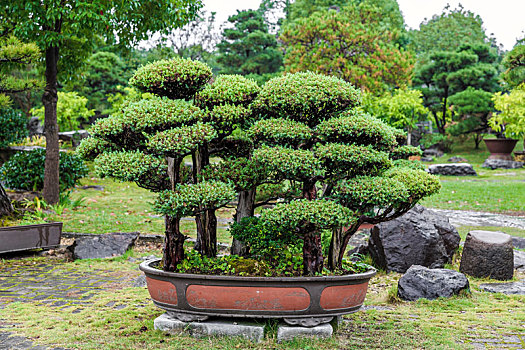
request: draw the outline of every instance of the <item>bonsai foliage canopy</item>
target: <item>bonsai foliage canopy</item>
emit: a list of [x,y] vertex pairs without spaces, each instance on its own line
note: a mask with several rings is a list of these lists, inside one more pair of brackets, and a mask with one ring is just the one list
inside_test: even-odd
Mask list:
[[[280,228],[289,238],[302,242],[303,274],[310,275],[321,273],[325,264],[321,236],[322,232],[332,232],[327,267],[331,270],[340,269],[348,240],[363,222],[376,223],[400,216],[416,204],[418,200],[438,191],[440,187],[438,179],[421,170],[417,164],[398,160],[421,152],[418,148],[402,145],[404,134],[373,117],[358,111],[361,100],[360,91],[342,79],[309,72],[300,72],[271,79],[261,88],[252,80],[237,75],[225,75],[212,78],[210,69],[202,63],[178,58],[170,61],[154,62],[139,69],[130,82],[140,90],[157,94],[156,98],[127,104],[120,112],[95,124],[91,131],[91,137],[83,141],[78,151],[85,157],[94,159],[98,174],[132,182],[159,193],[154,209],[166,217],[166,237],[163,262],[164,270],[174,271],[184,258],[184,236],[180,232],[179,223],[182,216],[195,216],[197,224],[197,250],[204,256],[216,255],[216,227],[215,210],[238,197],[237,217],[253,215],[254,192],[261,183],[299,185],[299,192],[262,211],[260,221]],[[192,173],[189,177],[181,160],[188,155],[192,156]],[[210,162],[211,156],[222,158],[218,163]]]

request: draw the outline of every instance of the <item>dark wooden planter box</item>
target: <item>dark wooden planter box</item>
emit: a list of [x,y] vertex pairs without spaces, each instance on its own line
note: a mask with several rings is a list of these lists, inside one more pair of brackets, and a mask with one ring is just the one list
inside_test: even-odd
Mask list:
[[196,320],[210,316],[262,318],[283,318],[288,324],[305,324],[309,326],[330,321],[335,316],[355,312],[361,307],[365,298],[369,280],[376,274],[375,270],[370,270],[364,273],[340,276],[290,277],[250,277],[188,274],[167,272],[154,268],[158,260],[151,260],[140,264],[140,268],[145,274],[149,292],[155,304],[181,320]]
[[39,248],[50,248],[58,246],[60,243],[63,223],[59,222],[52,223],[29,225],[0,228],[0,253],[3,253],[28,250]]

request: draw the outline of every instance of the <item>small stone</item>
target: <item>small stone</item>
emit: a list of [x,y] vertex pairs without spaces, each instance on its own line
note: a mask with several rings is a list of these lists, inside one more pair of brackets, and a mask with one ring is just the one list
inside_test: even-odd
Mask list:
[[471,276],[481,278],[491,278],[501,280],[507,280],[512,279],[514,271],[514,266],[513,249],[511,237],[505,233],[489,231],[476,230],[468,232],[464,245],[460,266],[460,271]]
[[482,284],[479,286],[482,290],[493,293],[513,294],[518,295],[525,295],[525,282],[520,281],[518,282],[500,283],[496,283]]
[[519,237],[511,237],[512,241],[513,247],[519,249],[525,249],[525,238]]
[[471,164],[465,163],[447,163],[445,164],[433,164],[429,166],[429,172],[436,175],[455,176],[477,176],[476,172],[473,168]]
[[297,337],[325,338],[331,337],[333,333],[333,327],[328,323],[312,327],[303,327],[297,326],[279,325],[277,333],[277,341],[280,342],[292,340]]
[[450,158],[449,157],[448,162],[455,163],[464,163],[468,162],[468,160],[464,158],[458,156],[454,156]]
[[421,161],[424,162],[432,162],[434,161],[434,157],[430,156],[423,156],[422,158],[421,156]]
[[461,291],[465,291],[469,290],[469,282],[465,275],[456,271],[448,269],[431,269],[418,265],[414,265],[401,277],[398,283],[398,296],[402,299],[408,301],[415,301],[422,298],[432,300],[441,297],[450,297],[454,295],[458,295]]
[[140,275],[142,276],[137,277],[133,283],[132,284],[133,287],[137,287],[142,288],[147,286],[146,279],[145,275]]
[[525,252],[523,251],[514,250],[513,255],[514,253],[514,269],[518,271],[525,271]]
[[132,233],[111,233],[94,236],[77,237],[75,243],[72,247],[73,255],[75,259],[83,259],[106,258],[123,255],[126,251],[132,247],[137,239],[139,234],[137,231]]

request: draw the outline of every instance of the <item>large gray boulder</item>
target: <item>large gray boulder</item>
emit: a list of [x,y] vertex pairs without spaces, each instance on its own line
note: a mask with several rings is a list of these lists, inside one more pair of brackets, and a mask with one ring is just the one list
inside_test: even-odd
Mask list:
[[464,244],[460,267],[460,271],[471,276],[481,278],[491,278],[501,280],[507,280],[512,279],[514,271],[514,261],[512,240],[510,236],[502,232],[475,230],[468,233]]
[[74,259],[83,259],[108,258],[122,255],[133,246],[139,235],[138,231],[130,233],[112,233],[102,234],[95,236],[88,236],[76,238],[75,243],[70,249],[72,250]]
[[441,297],[450,297],[454,295],[458,295],[461,291],[469,291],[469,282],[465,275],[456,271],[448,269],[430,269],[418,265],[414,265],[402,276],[398,282],[398,296],[402,299],[408,301],[415,301],[422,298],[431,300]]
[[388,271],[394,271],[404,273],[411,265],[420,265],[432,268],[438,268],[451,261],[454,253],[459,246],[460,237],[457,231],[449,222],[447,217],[438,214],[417,204],[414,208],[399,218],[376,225],[371,231],[368,249],[375,263],[380,267]]
[[444,164],[433,164],[429,166],[429,172],[435,175],[458,176],[476,176],[477,174],[471,165],[467,163],[448,163]]
[[495,169],[513,169],[522,168],[524,164],[523,162],[514,161],[510,160],[494,159],[486,159],[482,165],[482,167],[486,168]]

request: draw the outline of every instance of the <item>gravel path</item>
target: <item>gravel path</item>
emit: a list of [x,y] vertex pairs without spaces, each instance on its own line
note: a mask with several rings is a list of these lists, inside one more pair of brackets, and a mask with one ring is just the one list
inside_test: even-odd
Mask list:
[[492,213],[471,211],[453,210],[448,210],[429,208],[431,210],[446,216],[449,218],[451,224],[455,226],[483,226],[506,227],[512,227],[525,230],[525,216],[514,216]]

